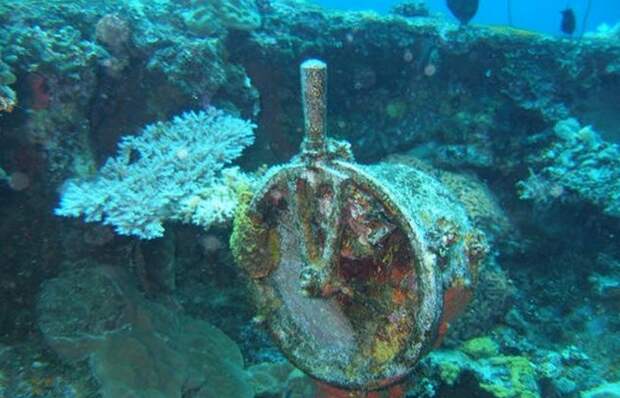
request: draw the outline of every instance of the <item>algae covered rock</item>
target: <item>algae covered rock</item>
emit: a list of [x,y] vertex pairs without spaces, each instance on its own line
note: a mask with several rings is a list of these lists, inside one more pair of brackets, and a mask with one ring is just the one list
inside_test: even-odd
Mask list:
[[499,345],[488,336],[484,336],[471,339],[463,343],[462,351],[471,357],[475,359],[486,358],[499,354]]
[[620,218],[620,148],[618,144],[606,141],[590,126],[582,126],[574,117],[558,121],[553,128],[553,132],[548,137],[542,136],[537,139],[550,141],[542,150],[528,157],[531,166],[529,177],[517,183],[521,198],[544,204],[549,203],[561,197],[567,198],[573,193],[573,198],[599,207],[605,214]]
[[203,321],[191,318],[161,304],[148,301],[138,292],[127,273],[119,268],[99,266],[67,272],[45,283],[38,302],[39,326],[48,345],[65,360],[72,362],[88,359],[92,373],[100,385],[100,393],[105,398],[115,398],[123,396],[151,398],[181,398],[191,391],[193,397],[253,397],[253,392],[243,369],[243,359],[237,345],[217,328]]
[[207,2],[193,0],[192,7],[182,13],[183,20],[188,28],[195,34],[200,35],[211,35],[220,32],[224,29],[243,30],[250,30],[258,28],[261,24],[261,17],[258,11],[255,1],[249,0],[214,0]]
[[257,397],[285,397],[298,398],[315,397],[315,382],[308,376],[288,362],[284,362],[265,362],[250,366],[247,370],[248,376]]
[[418,17],[429,17],[429,11],[425,1],[415,0],[406,0],[395,4],[391,9],[391,13],[405,17],[409,18]]
[[256,5],[256,1],[252,0],[212,0],[211,3],[212,3],[216,13],[222,20],[225,26],[230,29],[245,30],[251,30],[259,27],[261,23],[261,18]]
[[489,396],[497,398],[535,398],[541,396],[538,384],[535,365],[526,356],[515,356],[498,354],[496,345],[487,336],[478,339],[474,339],[465,344],[465,349],[480,357],[476,359],[460,351],[437,351],[430,354],[429,361],[434,375],[447,385],[453,387],[467,378],[470,382],[464,382],[459,391],[470,394],[469,396]]

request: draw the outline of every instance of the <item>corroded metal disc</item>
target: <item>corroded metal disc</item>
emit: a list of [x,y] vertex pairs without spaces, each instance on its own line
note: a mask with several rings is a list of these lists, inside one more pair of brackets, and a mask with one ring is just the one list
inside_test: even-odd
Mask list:
[[391,383],[405,376],[423,353],[423,341],[437,320],[433,315],[439,303],[433,289],[422,291],[419,284],[434,285],[435,274],[420,270],[407,226],[400,223],[403,218],[389,201],[362,177],[355,178],[349,170],[331,165],[313,169],[290,167],[275,175],[249,209],[252,219],[268,230],[261,234],[265,241],[245,244],[262,246],[268,250],[256,253],[246,269],[253,278],[257,301],[276,342],[293,363],[315,377],[334,385],[355,389],[377,388]]
[[459,313],[470,298],[479,264],[486,250],[483,236],[473,228],[462,205],[435,179],[416,169],[402,165],[386,164],[364,166],[353,163],[346,145],[336,145],[325,138],[326,66],[321,61],[311,60],[302,63],[301,72],[306,134],[300,155],[286,166],[272,168],[254,194],[242,195],[234,224],[231,246],[236,261],[249,275],[260,317],[264,318],[277,344],[295,365],[321,381],[344,388],[359,390],[377,389],[401,380],[445,333],[452,318]]

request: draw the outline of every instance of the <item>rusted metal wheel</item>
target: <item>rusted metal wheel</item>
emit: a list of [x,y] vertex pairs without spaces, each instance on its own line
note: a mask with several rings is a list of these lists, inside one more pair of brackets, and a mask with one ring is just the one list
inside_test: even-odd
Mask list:
[[301,155],[288,164],[273,169],[268,173],[257,192],[240,207],[231,241],[236,260],[249,276],[260,316],[264,318],[277,344],[295,365],[321,381],[347,389],[366,390],[378,389],[401,380],[444,333],[451,318],[459,312],[468,301],[475,283],[478,265],[486,250],[484,237],[472,227],[462,206],[438,181],[419,170],[404,165],[382,164],[363,166],[355,163],[347,155],[347,145],[328,144],[325,138],[325,65],[315,60],[301,65],[306,123],[306,136]]

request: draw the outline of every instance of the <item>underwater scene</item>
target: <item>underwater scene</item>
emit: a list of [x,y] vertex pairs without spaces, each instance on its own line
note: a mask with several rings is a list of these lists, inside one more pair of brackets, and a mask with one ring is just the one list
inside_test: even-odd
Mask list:
[[0,0],[0,398],[620,398],[620,3],[616,0],[494,1],[490,0]]

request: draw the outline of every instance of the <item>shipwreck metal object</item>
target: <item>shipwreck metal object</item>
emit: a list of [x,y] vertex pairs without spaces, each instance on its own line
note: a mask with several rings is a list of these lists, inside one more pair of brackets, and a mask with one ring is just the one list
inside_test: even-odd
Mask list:
[[249,275],[260,317],[264,319],[279,347],[294,364],[317,379],[342,388],[360,390],[378,389],[397,382],[406,376],[420,359],[434,347],[445,333],[449,323],[469,301],[477,278],[478,268],[487,250],[484,236],[472,226],[463,207],[440,182],[418,169],[398,164],[361,165],[354,162],[346,143],[326,139],[326,64],[317,60],[309,60],[300,65],[306,134],[300,155],[287,164],[270,169],[256,192],[242,196],[231,239],[231,246],[237,262]]

